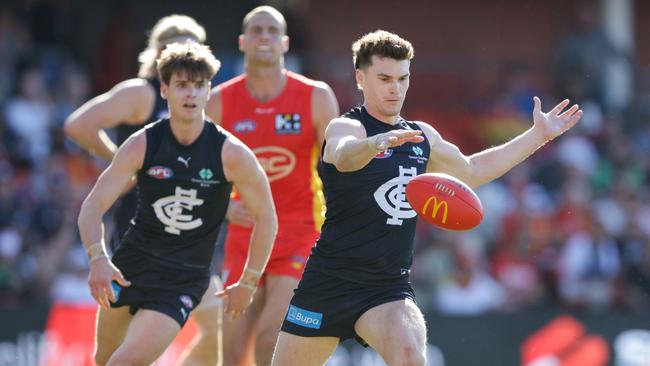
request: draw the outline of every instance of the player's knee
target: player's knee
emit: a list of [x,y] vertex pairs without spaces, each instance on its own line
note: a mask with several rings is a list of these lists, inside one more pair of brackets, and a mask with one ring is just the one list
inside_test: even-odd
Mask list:
[[134,353],[115,353],[110,359],[110,361],[105,365],[110,366],[147,366],[150,362],[142,355]]
[[278,331],[274,329],[270,329],[261,332],[258,336],[256,340],[256,346],[257,350],[266,352],[272,354],[278,339]]
[[412,345],[402,345],[402,346],[394,348],[388,364],[392,365],[405,366],[424,366],[426,363],[426,358],[424,350]]
[[97,366],[106,366],[111,355],[105,352],[97,351],[95,351],[95,353],[93,357],[95,362]]

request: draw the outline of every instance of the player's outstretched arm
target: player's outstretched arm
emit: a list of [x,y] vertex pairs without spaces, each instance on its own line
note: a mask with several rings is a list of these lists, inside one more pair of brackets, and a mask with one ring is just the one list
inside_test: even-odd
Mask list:
[[326,142],[323,159],[325,162],[333,164],[340,172],[349,172],[359,170],[369,163],[372,158],[382,151],[388,148],[399,146],[408,142],[418,143],[423,141],[422,131],[416,130],[396,130],[385,133],[367,137],[365,129],[359,121],[346,118],[338,118],[331,121],[326,130],[325,135]]
[[249,252],[245,267],[239,281],[223,290],[217,295],[228,299],[225,311],[233,317],[239,316],[251,302],[261,276],[269,259],[277,230],[277,219],[268,179],[252,151],[234,136],[229,136],[224,144],[222,152],[222,161],[226,178],[236,186],[244,206],[248,208],[253,220],[253,229],[250,240]]
[[111,90],[92,99],[81,106],[67,118],[64,128],[66,134],[83,148],[90,153],[110,161],[117,150],[115,143],[109,138],[104,129],[112,128],[122,123],[140,123],[148,118],[155,100],[155,93],[145,79],[130,79],[115,85]]
[[117,152],[112,162],[100,176],[94,187],[84,201],[82,205],[78,220],[78,224],[83,244],[88,254],[90,263],[89,284],[92,295],[102,307],[109,307],[109,301],[117,301],[110,282],[114,280],[124,286],[131,284],[124,279],[120,272],[110,261],[106,254],[103,236],[103,227],[102,218],[104,214],[113,204],[130,183],[132,178],[142,166],[146,147],[146,137],[143,129],[129,138]]
[[533,117],[534,123],[531,128],[504,144],[479,152],[468,157],[462,154],[456,146],[446,141],[430,126],[423,123],[419,123],[431,143],[431,150],[428,171],[443,172],[457,177],[473,188],[489,182],[501,176],[527,158],[543,145],[570,129],[578,122],[583,113],[576,104],[565,110],[569,103],[568,98],[546,113],[542,112],[540,99],[535,96]]

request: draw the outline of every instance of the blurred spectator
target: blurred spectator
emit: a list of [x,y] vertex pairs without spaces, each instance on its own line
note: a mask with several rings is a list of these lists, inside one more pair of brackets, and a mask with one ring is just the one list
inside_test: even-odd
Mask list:
[[33,166],[39,167],[46,156],[50,153],[51,141],[51,131],[53,116],[53,112],[50,97],[46,89],[41,69],[35,65],[28,65],[19,76],[19,94],[8,100],[6,106],[5,113],[8,130],[16,139],[10,149],[10,153],[20,160],[28,162]]
[[474,237],[470,235],[457,236],[459,242],[452,245],[451,251],[455,266],[451,276],[442,283],[435,294],[435,309],[446,315],[479,315],[491,311],[499,310],[505,305],[506,295],[502,286],[492,278],[485,268],[485,261],[482,244],[479,237]]
[[561,298],[567,305],[579,307],[596,308],[607,308],[615,304],[617,293],[616,285],[621,269],[621,260],[617,244],[597,220],[592,219],[586,231],[577,232],[569,236],[561,253],[557,264],[558,282]]

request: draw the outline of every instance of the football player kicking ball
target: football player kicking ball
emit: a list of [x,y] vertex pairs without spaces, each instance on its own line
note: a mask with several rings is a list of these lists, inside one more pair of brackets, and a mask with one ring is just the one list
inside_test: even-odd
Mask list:
[[390,32],[377,31],[361,37],[353,46],[353,58],[357,82],[364,96],[364,104],[331,122],[326,131],[324,152],[319,166],[327,207],[326,216],[321,235],[311,253],[302,278],[290,303],[275,350],[273,366],[309,366],[324,364],[341,340],[353,338],[374,348],[389,365],[425,365],[426,329],[424,317],[416,304],[409,279],[416,220],[414,211],[398,210],[387,203],[387,196],[404,199],[404,187],[412,177],[425,172],[442,172],[459,178],[473,188],[497,178],[522,161],[543,145],[572,127],[583,115],[576,105],[563,112],[570,102],[566,99],[546,114],[541,111],[541,100],[534,98],[533,127],[503,145],[468,156],[463,155],[456,146],[444,140],[432,126],[424,123],[407,121],[399,115],[410,81],[410,62],[413,56],[413,48],[409,42]]

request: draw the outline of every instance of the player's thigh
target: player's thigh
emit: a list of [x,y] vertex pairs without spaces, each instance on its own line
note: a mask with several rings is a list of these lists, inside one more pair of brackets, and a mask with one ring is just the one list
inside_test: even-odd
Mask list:
[[212,334],[217,335],[222,323],[222,300],[216,297],[215,293],[222,289],[221,280],[217,277],[213,277],[208,288],[204,294],[198,306],[192,311],[191,315],[197,323],[202,333],[207,334]]
[[95,358],[98,363],[105,364],[113,353],[120,345],[124,339],[129,325],[133,317],[129,312],[129,306],[124,306],[117,308],[112,308],[106,309],[98,306],[96,322],[95,353]]
[[109,365],[120,365],[124,364],[135,365],[148,365],[152,363],[160,356],[173,340],[179,332],[181,328],[178,322],[168,315],[154,310],[145,309],[141,309],[134,315],[130,324],[123,342],[110,359]]
[[264,291],[261,287],[255,295],[252,304],[247,308],[243,314],[235,319],[233,319],[227,314],[223,314],[223,327],[222,331],[223,339],[223,349],[228,351],[224,351],[224,360],[226,365],[230,364],[232,360],[239,360],[247,354],[253,355],[253,347],[257,327],[257,323],[264,301]]
[[424,318],[420,310],[412,300],[407,298],[382,304],[368,310],[358,319],[355,325],[355,332],[362,338],[382,356],[390,364],[395,361],[414,360],[410,364],[423,364],[426,350],[426,326]]
[[258,333],[263,336],[267,332],[272,332],[275,338],[279,330],[294,292],[294,290],[297,286],[299,281],[297,278],[289,276],[278,276],[270,275],[266,277],[265,290],[265,298],[264,305],[258,323]]
[[284,332],[280,332],[273,356],[272,366],[320,366],[324,364],[334,351],[339,343],[339,338],[333,337],[303,337]]

